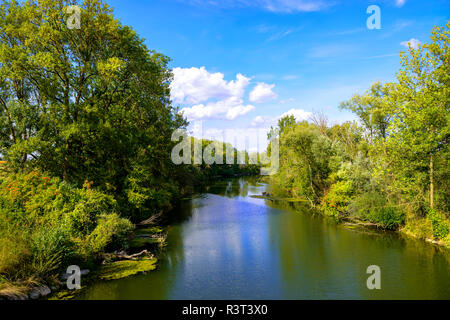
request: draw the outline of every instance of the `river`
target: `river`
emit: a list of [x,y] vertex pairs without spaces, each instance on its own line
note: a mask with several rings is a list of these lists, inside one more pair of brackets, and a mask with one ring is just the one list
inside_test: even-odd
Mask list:
[[[116,281],[94,283],[80,295],[78,299],[450,299],[450,255],[448,251],[425,242],[404,237],[396,233],[371,230],[352,229],[313,213],[302,203],[275,202],[251,197],[270,189],[269,185],[260,182],[255,178],[241,178],[218,182],[198,197],[184,202],[176,211],[168,228],[168,245],[161,254],[158,269],[145,275],[140,275]],[[366,272],[369,265],[378,265],[381,271],[381,290],[368,290],[366,283],[369,276]]]

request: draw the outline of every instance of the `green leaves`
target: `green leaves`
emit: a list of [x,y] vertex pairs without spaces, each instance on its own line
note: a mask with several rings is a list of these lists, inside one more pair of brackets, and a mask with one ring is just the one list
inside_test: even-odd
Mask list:
[[373,84],[369,90],[362,96],[358,95],[353,96],[349,101],[342,102],[340,106],[341,109],[348,109],[357,114],[368,133],[369,142],[371,142],[375,139],[386,139],[387,133],[387,129],[391,116],[389,110],[386,106],[386,99],[389,92],[387,87],[378,82]]
[[[128,199],[127,180],[138,179],[137,185],[143,185],[156,194],[165,194],[167,190],[159,181],[178,184],[171,176],[174,167],[170,160],[171,140],[172,131],[186,124],[171,106],[169,84],[172,76],[168,66],[169,59],[161,54],[148,50],[143,41],[130,27],[122,26],[113,16],[110,8],[98,0],[87,0],[82,3],[75,1],[43,0],[38,3],[32,2],[5,1],[2,5],[3,10],[0,14],[0,36],[2,43],[0,50],[0,125],[0,150],[12,169],[19,170],[38,168],[71,183],[81,186],[85,180],[93,181],[96,186],[122,199]],[[66,23],[67,18],[64,8],[75,3],[81,8],[81,29],[68,29]],[[137,161],[146,175],[135,175],[133,167]]]
[[450,232],[450,227],[448,223],[443,218],[439,213],[434,210],[430,210],[428,214],[428,218],[431,222],[433,230],[433,236],[437,239],[444,239]]
[[[430,43],[401,53],[401,69],[397,75],[397,82],[384,84],[375,83],[363,95],[356,95],[339,106],[354,112],[359,118],[359,124],[349,122],[329,128],[305,123],[292,123],[288,117],[279,122],[282,132],[280,139],[280,171],[274,178],[274,182],[294,195],[307,197],[313,205],[320,202],[322,211],[326,214],[335,217],[349,214],[375,223],[385,228],[396,229],[406,224],[408,226],[433,224],[434,236],[442,238],[448,235],[449,190],[448,185],[449,177],[450,99],[450,63],[449,46],[450,20],[445,27],[437,27],[433,30]],[[425,214],[434,207],[439,214]],[[425,223],[416,221],[430,219]]]

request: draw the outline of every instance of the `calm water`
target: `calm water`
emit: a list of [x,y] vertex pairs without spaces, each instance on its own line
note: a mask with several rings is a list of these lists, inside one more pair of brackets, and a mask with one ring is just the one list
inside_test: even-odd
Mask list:
[[[261,195],[269,186],[257,183],[255,179],[245,178],[217,183],[198,198],[186,202],[177,212],[177,221],[173,221],[169,229],[168,246],[160,260],[158,270],[147,274],[116,281],[96,283],[86,290],[80,298],[85,299],[450,299],[450,254],[425,242],[402,238],[397,234],[382,232],[354,230],[312,214],[299,203],[274,202],[249,197],[253,195]],[[366,270],[369,265],[378,265],[381,269],[381,290],[368,290],[366,286],[367,275]]]

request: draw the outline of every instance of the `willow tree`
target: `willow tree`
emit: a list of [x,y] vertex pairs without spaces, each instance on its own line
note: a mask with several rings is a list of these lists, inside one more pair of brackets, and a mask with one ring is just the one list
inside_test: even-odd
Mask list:
[[[167,57],[147,49],[143,41],[131,28],[124,26],[113,17],[111,8],[100,0],[87,0],[83,2],[60,0],[31,0],[25,1],[7,0],[0,5],[0,152],[13,170],[41,169],[72,183],[81,184],[87,179],[106,191],[116,194],[124,202],[137,209],[166,205],[171,194],[176,192],[170,174],[173,168],[170,160],[171,132],[184,124],[171,105],[169,86],[171,75]],[[70,28],[71,13],[67,13],[67,6],[78,5],[81,12],[80,28]]]

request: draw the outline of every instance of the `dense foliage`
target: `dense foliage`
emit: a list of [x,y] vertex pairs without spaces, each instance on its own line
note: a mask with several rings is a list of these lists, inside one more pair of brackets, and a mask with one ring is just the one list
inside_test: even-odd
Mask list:
[[371,222],[388,229],[399,229],[420,237],[445,240],[449,245],[449,198],[449,162],[450,114],[449,106],[450,90],[450,56],[449,52],[450,36],[450,21],[445,27],[437,27],[433,30],[430,44],[424,44],[401,53],[401,69],[397,76],[397,82],[384,84],[376,83],[366,92],[342,103],[340,107],[353,111],[360,121],[328,126],[323,115],[315,115],[310,123],[306,122],[297,123],[290,118],[281,119],[279,124],[280,154],[280,171],[273,179],[274,183],[295,196],[304,197],[328,216],[357,219]]
[[[259,167],[234,165],[220,166],[214,164],[176,165],[171,161],[171,152],[176,142],[171,140],[173,131],[186,127],[187,123],[171,104],[169,86],[172,78],[168,57],[148,49],[136,32],[115,19],[109,6],[100,0],[71,1],[67,0],[6,0],[0,4],[0,153],[2,160],[0,182],[0,291],[5,280],[46,279],[53,277],[65,266],[76,263],[86,266],[100,258],[105,251],[126,247],[128,238],[134,227],[134,223],[171,209],[174,202],[196,186],[218,176],[255,173]],[[81,7],[81,25],[79,29],[70,29],[67,24],[69,16],[65,9],[72,4]],[[203,151],[209,142],[203,141]]]
[[[258,164],[249,165],[250,154],[243,152],[244,164],[238,164],[239,152],[231,147],[234,164],[226,164],[226,143],[201,140],[201,153],[222,160],[223,164],[193,161],[189,164],[174,164],[170,153],[179,141],[172,141],[172,132],[186,127],[186,121],[171,104],[169,86],[172,78],[168,57],[148,49],[136,32],[115,19],[110,8],[99,0],[85,0],[80,4],[82,25],[80,29],[68,29],[65,8],[78,2],[66,0],[7,0],[0,3],[0,155],[3,160],[0,166],[0,290],[5,282],[33,279],[37,281],[55,279],[65,265],[77,263],[87,266],[99,260],[106,251],[126,248],[135,223],[158,213],[170,210],[176,200],[193,191],[195,187],[218,177],[257,174],[260,168]],[[280,169],[273,182],[295,196],[307,198],[311,205],[336,218],[350,217],[372,222],[389,229],[401,228],[415,235],[449,241],[449,156],[448,145],[450,132],[449,91],[449,25],[433,30],[431,42],[401,54],[402,66],[397,83],[375,84],[364,95],[357,95],[341,105],[356,113],[360,121],[328,127],[320,116],[312,122],[297,123],[292,116],[280,120],[278,130],[272,130],[269,137],[278,136],[280,144]],[[211,144],[221,144],[222,148],[210,149]],[[194,152],[186,157],[194,161]],[[198,140],[189,138],[193,146]]]
[[117,199],[123,213],[130,217],[146,215],[151,210],[170,206],[170,202],[177,193],[178,183],[172,177],[173,165],[170,159],[170,134],[185,123],[171,106],[169,86],[171,73],[167,66],[169,58],[149,50],[133,30],[120,24],[112,15],[109,7],[99,1],[83,1],[81,13],[82,28],[70,30],[66,25],[67,15],[64,10],[72,1],[45,0],[41,1],[8,1],[3,3],[0,9],[0,37],[2,41],[0,52],[0,102],[2,109],[1,115],[0,150],[10,167],[16,170],[35,168],[80,187],[85,180],[93,181],[93,186],[113,196]]
[[111,249],[126,246],[127,237],[134,228],[130,221],[119,216],[118,206],[114,198],[91,188],[91,182],[86,182],[83,188],[75,188],[57,178],[51,178],[32,170],[29,174],[12,174],[1,181],[0,188],[0,274],[6,275],[10,279],[20,279],[31,275],[35,277],[44,278],[51,275],[63,265],[76,262],[85,264],[90,260],[100,256],[108,247]]

